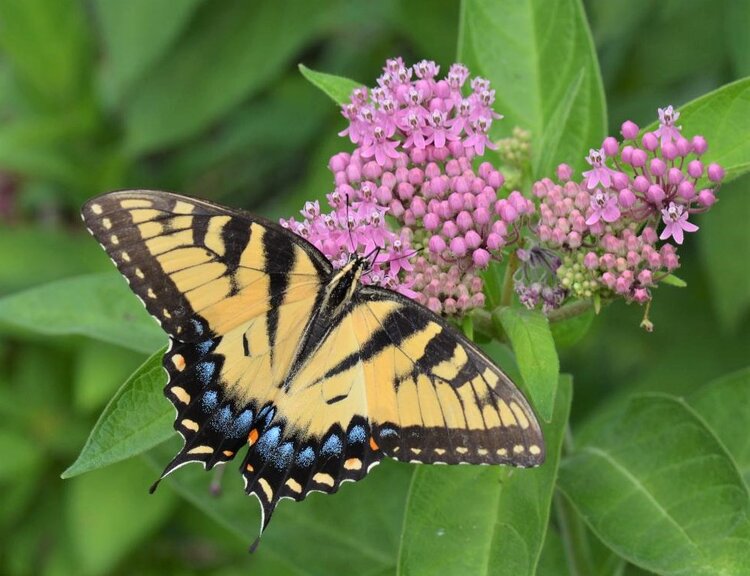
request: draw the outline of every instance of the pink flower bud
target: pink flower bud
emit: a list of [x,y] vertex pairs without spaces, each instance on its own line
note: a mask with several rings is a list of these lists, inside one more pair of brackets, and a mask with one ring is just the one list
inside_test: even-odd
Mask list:
[[619,191],[618,198],[619,204],[624,208],[628,208],[632,206],[636,201],[636,197],[630,188],[625,188]]
[[424,215],[423,224],[425,229],[429,231],[433,231],[437,229],[440,224],[440,220],[437,214],[433,213],[434,212],[430,212]]
[[476,267],[482,269],[486,267],[489,264],[491,257],[489,252],[481,248],[475,249],[472,254],[472,259]]
[[442,198],[447,190],[448,188],[448,180],[441,177],[430,179],[430,188],[434,196],[438,198]]
[[654,251],[647,254],[646,258],[650,267],[654,269],[659,269],[662,265],[662,261],[661,257],[658,252]]
[[376,190],[375,197],[379,204],[384,205],[388,205],[392,199],[392,194],[390,189],[385,186],[381,186]]
[[408,182],[409,170],[404,166],[399,166],[395,171],[396,181],[399,183],[404,183]]
[[408,182],[415,186],[424,183],[424,171],[416,167],[409,170],[408,178]]
[[684,175],[682,171],[678,168],[670,168],[668,172],[668,180],[669,184],[674,185],[678,185],[683,181]]
[[468,248],[473,250],[480,247],[482,243],[482,239],[480,235],[474,230],[468,230],[465,235],[464,239]]
[[442,310],[442,306],[439,299],[435,297],[430,297],[427,301],[427,306],[432,312],[436,314],[440,314]]
[[662,156],[667,160],[673,160],[678,156],[678,152],[677,148],[674,143],[670,142],[665,142],[661,147]]
[[647,226],[642,232],[641,236],[644,242],[646,242],[649,244],[653,244],[657,241],[658,237],[653,227]]
[[447,314],[456,314],[458,310],[455,299],[449,297],[444,300],[444,309]]
[[654,184],[649,187],[646,193],[646,198],[651,202],[655,204],[659,204],[663,201],[665,197],[665,193],[663,189],[659,186]]
[[445,169],[445,173],[449,176],[454,177],[460,175],[462,171],[458,161],[456,159],[452,159],[446,163]]
[[686,200],[692,199],[695,195],[695,186],[691,181],[685,180],[680,183],[677,190],[678,191],[678,195]]
[[450,249],[457,257],[461,257],[465,255],[467,251],[467,247],[464,238],[459,236],[453,237],[450,242]]
[[706,207],[710,207],[716,202],[716,198],[713,190],[709,189],[705,189],[700,191],[698,195],[698,200],[701,205]]
[[331,172],[335,173],[345,171],[350,159],[349,155],[345,153],[338,153],[331,157],[328,165]]
[[597,255],[593,252],[588,252],[584,257],[583,263],[586,268],[591,269],[598,267],[598,259]]
[[470,192],[468,192],[463,195],[463,206],[465,210],[473,210],[476,205],[476,197]]
[[518,191],[513,191],[508,197],[508,202],[515,208],[518,213],[524,213],[526,208],[526,201],[522,194]]
[[491,172],[495,169],[490,162],[485,162],[481,163],[478,170],[478,174],[481,178],[486,180]]
[[492,228],[492,232],[497,234],[503,237],[507,236],[507,227],[506,223],[500,220],[498,220],[493,223]]
[[696,179],[701,177],[703,173],[703,165],[701,161],[697,160],[694,160],[688,163],[688,173],[691,177]]
[[662,159],[658,158],[653,158],[650,163],[649,167],[652,174],[656,176],[661,176],[665,173],[666,169],[666,165]]
[[652,273],[649,269],[645,269],[640,272],[638,276],[638,280],[642,286],[646,286],[650,285],[653,281],[652,277]]
[[702,136],[698,135],[693,137],[691,142],[693,151],[699,156],[705,153],[707,149],[707,140]]
[[483,292],[476,292],[471,298],[471,306],[478,308],[483,308],[485,304],[485,296]]
[[362,173],[366,179],[371,180],[375,180],[379,178],[382,174],[382,167],[378,163],[374,161],[370,161],[365,164],[363,168]]
[[473,220],[478,224],[483,226],[489,223],[491,216],[489,210],[483,207],[477,207],[474,213]]
[[390,208],[390,214],[396,218],[402,217],[404,213],[404,208],[402,204],[399,200],[395,199],[391,201],[389,208]]
[[624,122],[621,126],[621,132],[622,136],[626,139],[635,139],[638,135],[640,129],[639,129],[638,125],[629,120]]
[[631,162],[630,162],[633,167],[639,168],[645,166],[648,157],[646,152],[644,150],[636,148],[637,149],[633,149],[631,156]]
[[490,173],[488,178],[486,179],[489,186],[490,186],[496,190],[500,188],[504,183],[504,177],[501,172],[495,170]]
[[415,226],[416,222],[416,218],[411,208],[405,210],[403,217],[404,224],[409,227]]
[[454,191],[462,195],[470,191],[470,183],[464,176],[459,176],[454,179],[452,183],[452,187]]
[[654,151],[657,147],[659,143],[659,139],[655,134],[651,132],[646,132],[642,138],[641,143],[644,148],[649,151]]
[[622,148],[621,157],[624,163],[629,164],[631,163],[632,159],[632,153],[634,149],[632,146],[628,145]]
[[430,252],[437,255],[441,255],[446,248],[446,244],[443,238],[437,235],[433,235],[430,239],[428,243],[428,247]]
[[646,302],[650,299],[650,295],[647,289],[643,288],[636,288],[633,293],[633,298],[637,303],[642,304]]
[[514,207],[510,203],[505,200],[501,200],[498,202],[499,206],[499,215],[505,222],[510,223],[515,221],[518,217],[518,213]]
[[679,267],[679,260],[676,254],[672,253],[661,256],[662,260],[665,267],[670,272],[674,270]]
[[413,164],[418,165],[424,165],[427,160],[427,154],[426,150],[417,147],[413,147],[410,152],[409,155]]
[[397,183],[396,178],[394,172],[387,171],[382,174],[381,180],[381,184],[387,187],[392,190],[394,189]]
[[620,294],[625,294],[629,292],[631,283],[627,279],[622,276],[617,278],[615,285],[615,291]]
[[449,196],[448,200],[448,204],[451,210],[456,213],[463,209],[463,196],[456,191]]
[[613,187],[617,190],[621,190],[625,188],[629,185],[630,181],[629,176],[623,172],[616,172],[612,175]]
[[626,260],[629,266],[634,267],[640,263],[641,259],[640,255],[636,252],[632,250],[629,250],[626,256]]
[[439,210],[437,212],[440,217],[444,220],[448,220],[452,217],[454,213],[451,209],[448,201],[444,200],[440,202]]
[[616,277],[610,272],[606,272],[602,275],[601,279],[602,281],[608,288],[613,289],[615,285],[616,279]]
[[[615,256],[611,253],[604,253],[600,258],[600,266],[601,266],[607,269],[611,269],[615,267],[616,261]],[[614,277],[613,280],[614,282]]]
[[682,136],[677,139],[676,145],[679,156],[684,157],[688,155],[692,151],[692,146],[689,140]]
[[504,244],[502,236],[493,232],[488,235],[486,242],[487,247],[491,250],[499,250]]
[[559,181],[564,182],[569,181],[572,175],[572,168],[568,165],[563,163],[558,166],[556,170],[556,175]]
[[455,237],[458,233],[458,229],[456,225],[453,221],[449,220],[443,223],[442,231],[443,235],[447,237],[447,238],[451,238]]
[[602,144],[602,148],[607,157],[612,157],[617,154],[619,147],[619,142],[612,136],[605,138]]
[[426,178],[430,180],[434,179],[438,177],[442,174],[440,167],[435,162],[431,162],[427,164],[425,170],[425,174]]
[[469,212],[465,211],[461,211],[456,218],[456,222],[460,231],[464,232],[468,230],[473,227],[473,220]]
[[645,194],[651,184],[648,179],[644,176],[636,176],[633,182],[633,187],[636,191],[642,193],[640,194]]
[[405,202],[410,200],[413,196],[415,191],[414,186],[406,182],[400,182],[397,186],[397,193],[400,199]]
[[713,163],[708,166],[707,174],[709,179],[713,182],[720,182],[724,178],[725,172],[722,166],[716,163]]
[[354,164],[349,164],[346,168],[345,173],[346,171],[347,179],[350,183],[358,183],[361,179],[361,170],[359,166]]
[[421,218],[425,216],[426,210],[426,206],[424,201],[421,197],[417,196],[412,201],[410,207],[413,213],[416,218]]

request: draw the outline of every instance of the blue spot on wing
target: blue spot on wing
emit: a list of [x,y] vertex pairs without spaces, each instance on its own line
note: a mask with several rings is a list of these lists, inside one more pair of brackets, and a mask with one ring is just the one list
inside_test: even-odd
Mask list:
[[196,334],[201,335],[202,335],[204,330],[202,325],[198,320],[194,319],[191,320],[191,321],[194,327]]
[[313,449],[309,446],[298,453],[296,460],[297,464],[305,468],[310,466],[314,462],[315,458],[315,453]]
[[394,436],[398,436],[398,432],[395,430],[391,428],[381,428],[380,432],[380,436],[383,437]]
[[334,454],[340,454],[342,450],[343,446],[341,441],[338,436],[332,435],[326,440],[321,449],[321,454],[326,456]]
[[253,422],[253,414],[252,410],[248,409],[239,414],[234,422],[231,432],[232,437],[240,437],[248,434]]
[[257,449],[263,457],[267,460],[271,457],[273,452],[280,441],[281,433],[280,427],[276,426],[264,432],[257,442]]
[[286,442],[280,446],[273,455],[271,459],[273,466],[279,470],[283,470],[290,464],[294,450],[293,442]]
[[209,339],[209,340],[204,341],[196,345],[196,349],[200,352],[201,356],[207,354],[210,350],[214,343],[214,341]]
[[366,437],[366,432],[363,426],[356,425],[349,431],[348,438],[349,443],[361,443],[365,441]]
[[228,434],[232,421],[232,413],[229,406],[224,406],[221,410],[214,415],[211,421],[211,424],[213,428],[220,431],[225,434]]
[[208,384],[212,380],[216,367],[215,363],[211,362],[201,362],[196,365],[195,369],[198,375],[199,379],[204,386]]
[[202,405],[205,411],[209,411],[214,409],[218,404],[218,396],[217,392],[213,390],[208,390],[210,391],[205,392],[202,399]]

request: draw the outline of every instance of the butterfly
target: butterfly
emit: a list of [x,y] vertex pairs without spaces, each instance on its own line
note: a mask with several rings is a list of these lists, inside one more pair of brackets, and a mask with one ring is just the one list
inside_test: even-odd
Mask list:
[[534,468],[545,461],[544,441],[538,421],[524,396],[502,370],[443,318],[397,292],[359,282],[373,262],[357,255],[337,270],[314,245],[280,225],[248,213],[201,200],[165,192],[137,190],[109,193],[90,200],[82,209],[83,220],[151,314],[169,336],[169,347],[162,361],[169,378],[164,393],[177,410],[174,426],[184,439],[184,446],[166,467],[159,480],[189,462],[200,462],[207,470],[231,460],[245,448],[240,467],[247,493],[256,496],[261,505],[261,535],[282,497],[300,501],[312,492],[335,493],[343,482],[361,480],[384,456],[407,462],[455,464],[505,464]]

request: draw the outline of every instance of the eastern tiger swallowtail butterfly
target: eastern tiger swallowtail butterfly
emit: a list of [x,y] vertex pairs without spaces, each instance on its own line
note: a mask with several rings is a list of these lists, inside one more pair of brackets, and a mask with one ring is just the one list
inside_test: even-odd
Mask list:
[[433,463],[509,464],[520,467],[539,466],[546,454],[540,425],[525,398],[503,371],[444,319],[398,293],[358,282],[371,263],[367,258],[355,257],[338,270],[310,243],[277,224],[242,211],[171,193],[141,190],[112,192],[90,200],[81,210],[85,222],[147,309],[169,335],[169,349],[162,361],[168,375],[165,394],[178,410],[174,426],[184,439],[184,446],[166,467],[160,479],[188,462],[200,462],[207,470],[229,461],[245,448],[240,467],[247,493],[257,496],[262,510],[261,534],[280,498],[303,499],[312,491],[335,493],[342,482],[360,480],[385,456],[408,462]]

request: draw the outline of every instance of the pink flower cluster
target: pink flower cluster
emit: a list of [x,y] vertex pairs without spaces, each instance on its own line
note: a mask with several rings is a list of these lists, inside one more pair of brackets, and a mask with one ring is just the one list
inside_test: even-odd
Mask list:
[[361,278],[363,283],[384,286],[412,298],[416,295],[410,288],[411,281],[401,278],[401,271],[409,272],[413,268],[408,258],[414,253],[409,246],[408,238],[403,234],[399,236],[387,228],[385,220],[386,209],[378,206],[371,197],[360,191],[347,199],[334,193],[327,196],[333,211],[321,214],[319,201],[307,202],[301,213],[304,219],[298,222],[293,218],[280,220],[281,224],[312,243],[330,260],[336,269],[343,267],[353,255],[369,255],[373,262],[372,269]]
[[[680,114],[670,106],[659,110],[659,129],[643,134],[638,144],[639,127],[630,121],[623,123],[621,131],[626,145],[611,137],[606,138],[599,150],[591,150],[586,160],[592,168],[584,172],[582,182],[573,181],[571,168],[563,164],[557,169],[558,184],[547,178],[533,184],[533,193],[540,201],[537,235],[540,245],[560,254],[560,263],[554,272],[561,285],[572,297],[585,298],[602,291],[641,303],[650,301],[652,287],[680,265],[675,246],[662,241],[672,240],[678,245],[684,242],[684,233],[697,231],[699,227],[688,221],[689,215],[706,211],[716,200],[716,190],[725,173],[718,164],[711,164],[706,168],[700,159],[707,148],[706,140],[699,135],[689,139],[682,136],[681,127],[674,125]],[[528,282],[519,281],[516,288],[520,296],[530,302]],[[663,229],[658,237],[657,230],[661,224]],[[555,283],[548,274],[547,282]]]
[[[484,78],[470,79],[467,68],[455,63],[444,78],[438,78],[439,66],[425,60],[408,69],[400,58],[388,60],[375,89],[356,88],[342,110],[350,125],[341,133],[357,145],[354,152],[334,154],[328,165],[334,176],[335,190],[327,197],[336,215],[315,216],[307,223],[286,223],[297,232],[309,238],[339,265],[348,257],[347,240],[349,229],[336,223],[344,219],[347,200],[351,203],[352,234],[356,235],[357,251],[362,254],[376,245],[393,247],[379,254],[381,266],[390,261],[387,272],[378,276],[436,312],[458,316],[485,304],[480,273],[508,242],[518,238],[524,218],[535,211],[533,203],[517,192],[498,201],[498,191],[505,181],[502,174],[485,161],[475,173],[471,160],[493,146],[486,135],[494,119],[501,117],[491,109],[495,93]],[[398,241],[381,225],[387,215],[402,229]],[[413,248],[422,251],[409,262]]]

